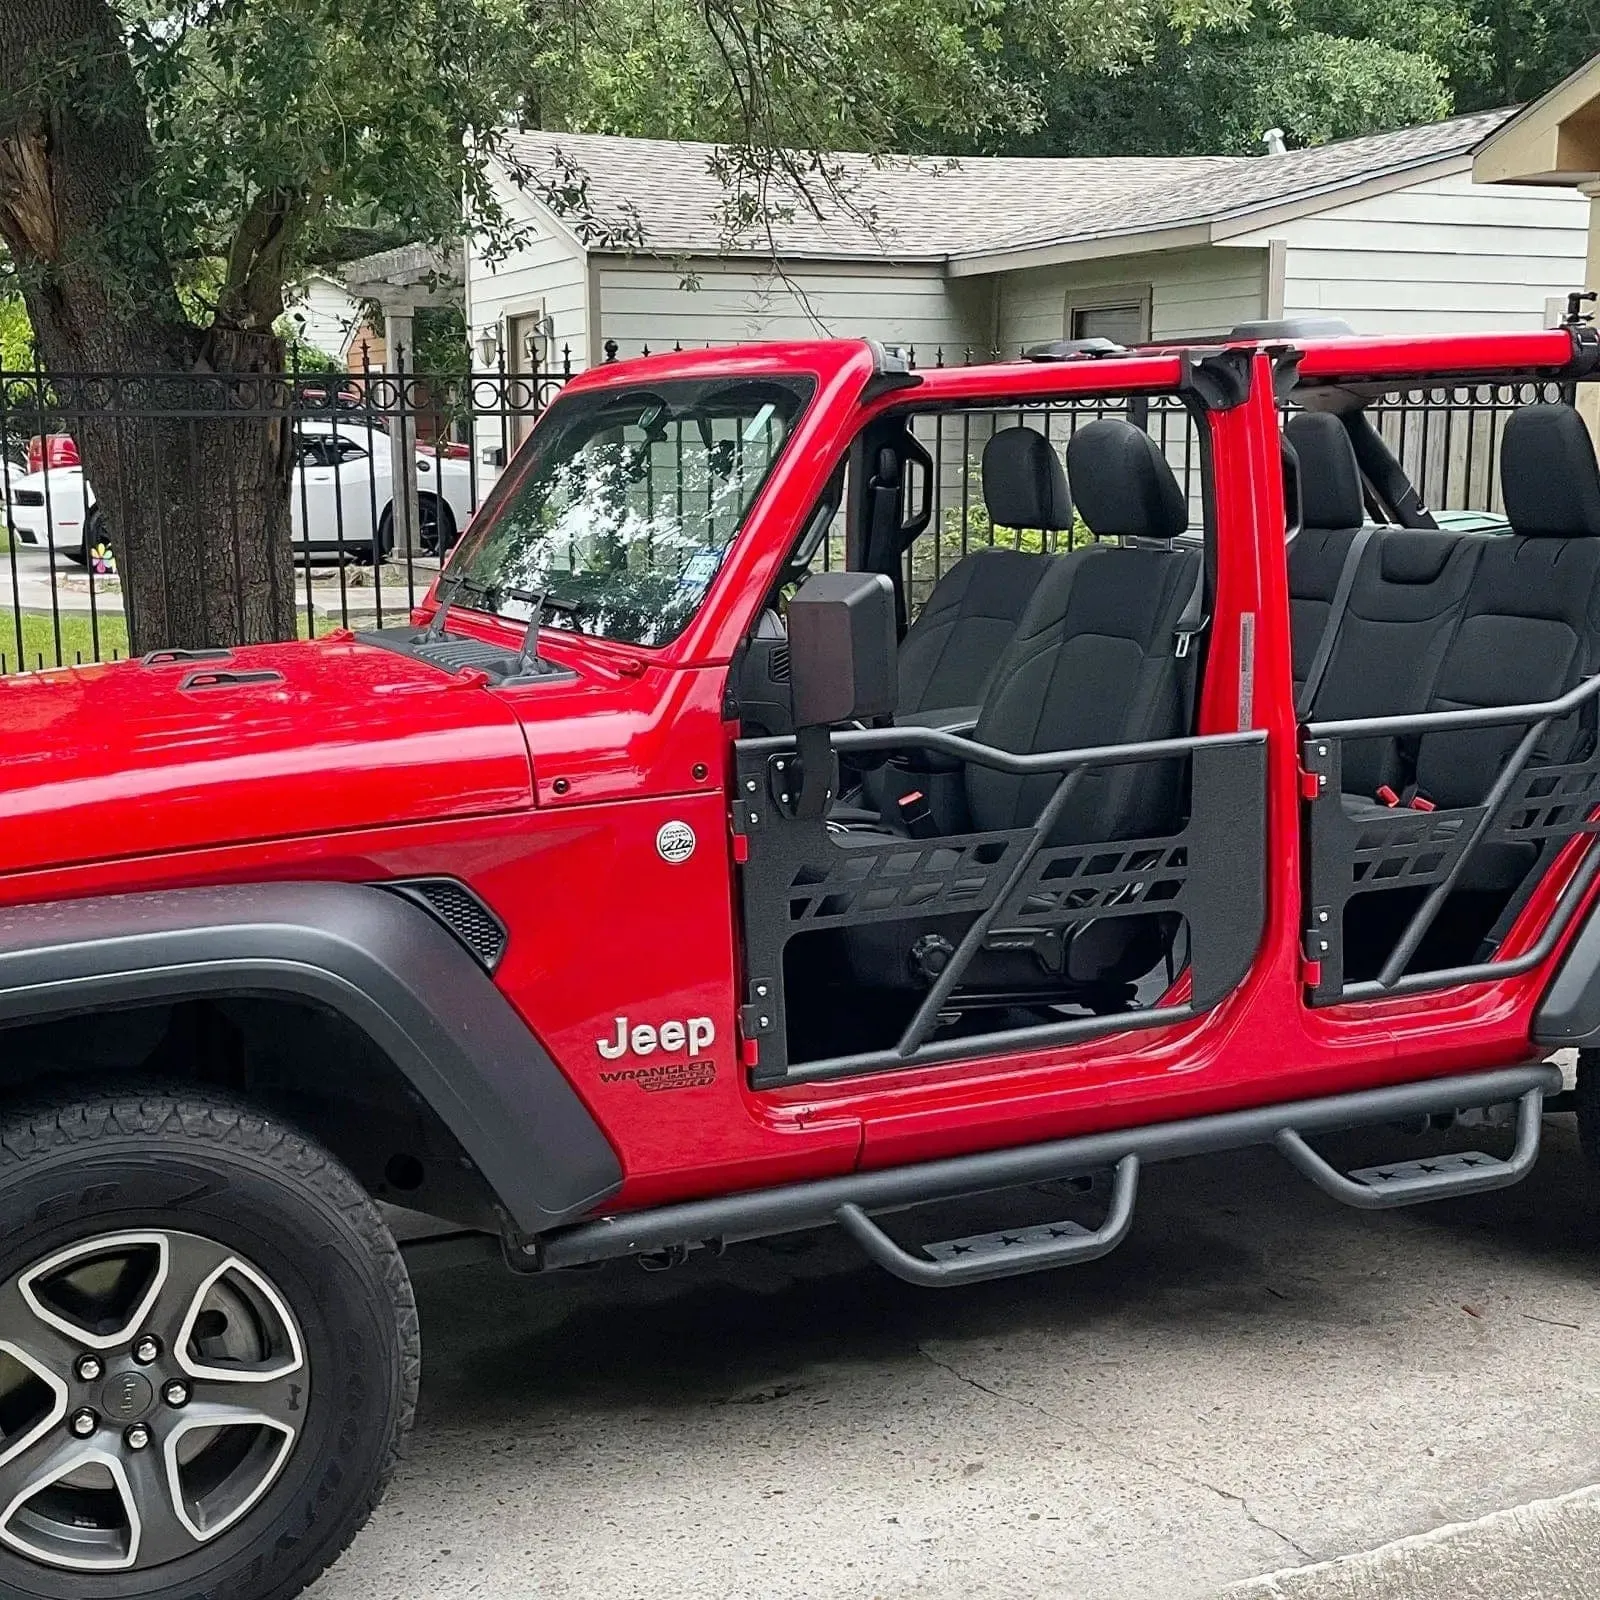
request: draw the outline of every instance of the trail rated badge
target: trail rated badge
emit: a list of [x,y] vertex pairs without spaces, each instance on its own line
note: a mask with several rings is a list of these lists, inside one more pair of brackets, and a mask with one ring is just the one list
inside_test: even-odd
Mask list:
[[682,864],[692,856],[697,842],[693,829],[685,822],[673,820],[663,824],[658,831],[656,838],[656,847],[662,859],[670,864]]

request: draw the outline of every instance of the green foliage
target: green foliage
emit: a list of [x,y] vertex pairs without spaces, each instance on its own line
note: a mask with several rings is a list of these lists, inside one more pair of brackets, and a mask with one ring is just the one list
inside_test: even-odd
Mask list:
[[1003,145],[1008,152],[1084,155],[1127,154],[1257,153],[1266,129],[1280,127],[1293,148],[1410,125],[1535,97],[1578,66],[1600,45],[1600,0],[1250,0],[1240,16],[1220,22],[1193,25],[1174,16],[1152,28],[1148,49],[1131,65],[1052,72],[1047,62],[1035,60],[1044,94],[1044,118],[1036,129]]
[[31,325],[20,296],[6,291],[0,285],[0,369],[13,372],[30,370],[34,363],[34,345]]

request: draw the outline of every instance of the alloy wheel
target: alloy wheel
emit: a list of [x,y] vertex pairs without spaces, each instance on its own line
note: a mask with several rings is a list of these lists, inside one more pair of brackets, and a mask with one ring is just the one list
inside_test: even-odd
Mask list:
[[311,1385],[303,1335],[283,1295],[255,1265],[220,1243],[186,1232],[155,1230],[103,1234],[54,1253],[11,1278],[0,1290],[0,1544],[51,1568],[81,1572],[138,1572],[192,1555],[246,1515],[276,1483],[301,1437]]

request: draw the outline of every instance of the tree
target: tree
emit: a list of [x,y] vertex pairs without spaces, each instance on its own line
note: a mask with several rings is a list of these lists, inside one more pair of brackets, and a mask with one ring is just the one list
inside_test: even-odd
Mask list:
[[1036,128],[1003,145],[1008,153],[1149,155],[1258,152],[1265,131],[1280,127],[1295,147],[1422,123],[1457,112],[1511,104],[1539,95],[1592,55],[1600,36],[1600,0],[1290,0],[1254,0],[1244,12],[1197,28],[1157,22],[1146,54],[1134,63],[1052,73],[1035,63],[1045,86],[1043,119]]
[[[125,585],[135,648],[289,637],[295,627],[287,496],[292,441],[271,375],[282,367],[283,288],[347,218],[376,215],[408,237],[437,243],[459,232],[464,198],[482,227],[502,224],[484,171],[507,122],[585,114],[582,69],[593,70],[629,0],[0,0],[0,224],[46,370],[198,374],[216,399],[216,415],[120,421],[92,409],[74,426]],[[1233,14],[1237,0],[967,0],[653,0],[694,65],[695,131],[730,141],[721,167],[740,210],[799,202],[836,179],[823,150],[840,144],[885,149],[911,121],[933,133],[960,127],[998,138],[1037,119],[1037,95],[1009,70],[1004,43],[1104,66],[1142,50],[1158,20],[1212,21]],[[681,93],[673,131],[690,131]]]

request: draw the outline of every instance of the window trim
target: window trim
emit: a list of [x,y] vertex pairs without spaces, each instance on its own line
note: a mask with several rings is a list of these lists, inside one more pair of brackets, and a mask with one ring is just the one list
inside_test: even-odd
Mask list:
[[1133,309],[1139,312],[1140,341],[1149,341],[1152,336],[1152,316],[1153,286],[1150,281],[1119,283],[1067,290],[1064,299],[1063,336],[1070,339],[1080,336],[1073,331],[1078,313],[1097,311]]

